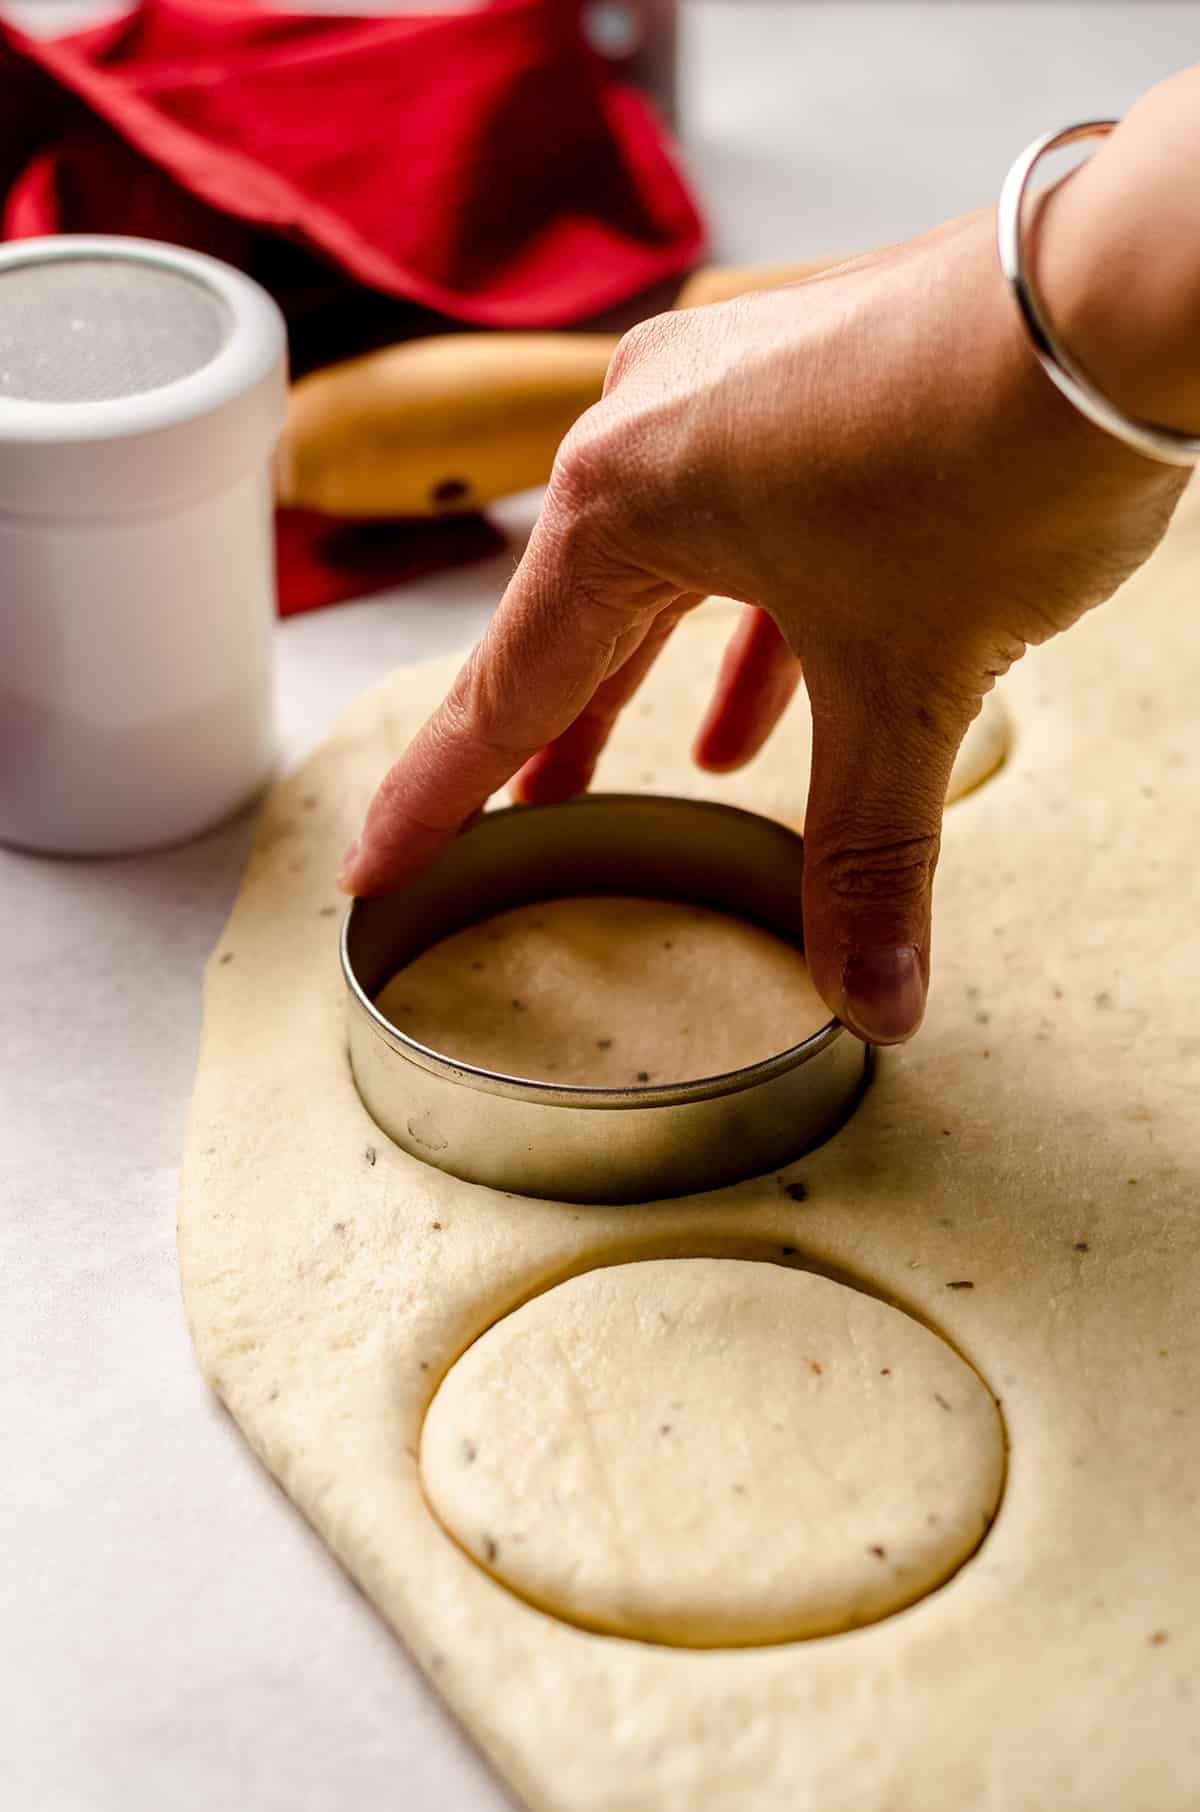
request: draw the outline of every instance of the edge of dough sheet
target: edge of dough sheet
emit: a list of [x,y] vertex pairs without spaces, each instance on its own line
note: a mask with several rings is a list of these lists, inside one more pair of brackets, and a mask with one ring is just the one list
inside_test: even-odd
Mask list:
[[[649,1209],[568,1208],[462,1185],[393,1150],[366,1118],[347,1071],[333,870],[380,773],[440,693],[448,663],[398,673],[348,713],[319,752],[269,798],[240,896],[208,969],[204,1030],[184,1166],[179,1248],[185,1301],[201,1368],[257,1453],[392,1627],[511,1787],[539,1812],[1194,1812],[1200,1799],[1198,1483],[1200,1228],[1200,934],[1196,922],[1200,524],[1190,499],[1162,550],[1116,601],[1014,668],[1003,689],[1016,733],[1011,759],[946,817],[937,902],[934,992],[922,1037],[885,1057],[858,1114],[828,1143],[783,1174]],[[1010,1444],[1006,1491],[987,1540],[948,1584],[897,1615],[848,1633],[761,1649],[693,1651],[586,1632],[531,1608],[490,1577],[440,1528],[422,1497],[416,1459],[425,1408],[450,1365],[488,1326],[557,1280],[621,1259],[730,1254],[791,1262],[855,1282],[921,1318],[967,1357],[999,1397]],[[636,735],[610,753],[605,785],[640,785]]]

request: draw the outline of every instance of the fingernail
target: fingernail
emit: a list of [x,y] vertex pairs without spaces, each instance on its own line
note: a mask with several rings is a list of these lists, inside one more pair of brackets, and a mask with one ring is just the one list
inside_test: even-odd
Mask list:
[[886,1044],[902,1041],[918,1029],[925,1011],[925,985],[916,947],[907,946],[891,949],[871,949],[854,952],[847,960],[843,974],[843,1005],[841,1017],[854,1033],[871,1043]]
[[356,838],[350,844],[343,855],[337,879],[337,885],[345,892],[350,893],[354,890],[348,881],[359,855],[362,839]]

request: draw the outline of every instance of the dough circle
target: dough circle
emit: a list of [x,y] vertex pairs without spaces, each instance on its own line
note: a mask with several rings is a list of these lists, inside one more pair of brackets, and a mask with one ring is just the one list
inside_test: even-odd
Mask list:
[[855,1288],[809,1271],[741,1258],[634,1261],[588,1271],[539,1295],[485,1332],[447,1373],[426,1416],[419,1455],[424,1488],[435,1514],[463,1548],[521,1597],[573,1624],[644,1640],[689,1647],[757,1645],[831,1634],[885,1618],[944,1583],[976,1549],[996,1512],[1005,1474],[1005,1437],[995,1399],[977,1374],[945,1341],[909,1315]]
[[395,974],[376,998],[380,1012],[409,1037],[461,1061],[505,1074],[578,1086],[621,1088],[688,1081],[736,1070],[787,1050],[824,1028],[831,1016],[811,980],[802,952],[770,932],[722,911],[663,900],[607,896],[549,900],[500,912],[432,945]]

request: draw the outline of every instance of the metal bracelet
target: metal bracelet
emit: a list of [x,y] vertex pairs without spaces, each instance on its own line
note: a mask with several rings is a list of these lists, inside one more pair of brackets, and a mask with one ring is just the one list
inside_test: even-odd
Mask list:
[[1048,377],[1082,415],[1128,447],[1151,459],[1177,466],[1200,464],[1200,436],[1143,421],[1124,412],[1107,399],[1059,342],[1032,285],[1025,263],[1023,245],[1028,183],[1045,154],[1087,138],[1108,135],[1118,123],[1115,119],[1085,122],[1043,135],[1026,148],[1011,166],[1001,193],[997,215],[997,239],[1000,262],[1037,356]]

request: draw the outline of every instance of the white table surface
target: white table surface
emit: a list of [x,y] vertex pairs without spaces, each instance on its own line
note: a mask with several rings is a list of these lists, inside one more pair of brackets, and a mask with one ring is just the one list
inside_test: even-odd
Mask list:
[[[237,889],[252,827],[243,820],[183,850],[122,862],[53,862],[0,851],[3,1070],[0,1080],[0,1801],[6,1812],[424,1812],[492,1812],[511,1803],[400,1649],[247,1451],[195,1372],[178,1296],[174,1235],[177,1171],[199,1027],[201,969]],[[903,3],[683,0],[687,153],[726,258],[796,257],[893,239],[993,197],[1009,158],[1036,132],[1077,117],[1119,111],[1158,76],[1200,57],[1200,5],[1188,3]],[[472,570],[429,578],[376,600],[295,619],[278,628],[281,739],[287,761],[310,749],[346,703],[393,665],[466,643],[484,624],[512,560],[509,554]],[[32,0],[2,10],[44,30],[97,10],[86,1]],[[518,537],[537,501],[526,497],[503,512]]]

